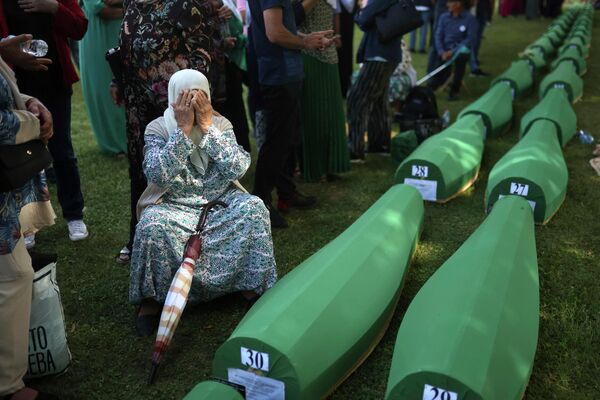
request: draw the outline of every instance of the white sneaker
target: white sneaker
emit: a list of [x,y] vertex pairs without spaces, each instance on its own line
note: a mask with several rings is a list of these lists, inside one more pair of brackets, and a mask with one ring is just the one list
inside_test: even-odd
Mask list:
[[34,247],[35,245],[35,234],[30,234],[32,235],[28,235],[24,236],[24,242],[26,249],[30,249]]
[[83,220],[74,220],[68,222],[69,237],[71,241],[75,241],[82,240],[88,237],[88,231],[86,226]]

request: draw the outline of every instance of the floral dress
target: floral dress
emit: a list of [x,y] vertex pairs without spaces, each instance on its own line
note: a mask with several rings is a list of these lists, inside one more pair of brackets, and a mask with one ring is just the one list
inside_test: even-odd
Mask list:
[[125,11],[120,40],[122,68],[122,84],[126,115],[127,146],[131,184],[131,197],[132,215],[131,236],[135,228],[135,206],[139,197],[146,187],[146,180],[142,170],[144,142],[144,130],[149,123],[160,116],[167,107],[167,97],[168,82],[172,74],[181,69],[189,68],[198,70],[210,78],[211,68],[214,61],[223,57],[214,45],[215,38],[219,38],[218,31],[218,19],[208,0],[124,0]]
[[[210,157],[204,176],[198,173],[189,158],[196,146],[179,129],[167,136],[146,133],[144,170],[149,181],[166,190],[159,203],[147,207],[143,212],[137,227],[133,249],[130,280],[130,301],[135,304],[148,297],[163,303],[174,275],[181,262],[185,244],[197,225],[203,204],[217,198],[229,205],[225,208],[217,206],[209,214],[206,225],[201,235],[203,240],[201,255],[197,261],[188,302],[193,303],[207,301],[225,294],[240,291],[254,291],[260,294],[273,285],[277,279],[271,234],[269,214],[263,202],[257,197],[243,192],[231,185],[231,181],[242,178],[250,164],[250,155],[238,145],[232,129],[220,131],[212,126],[199,145]],[[166,132],[162,117],[151,123]]]

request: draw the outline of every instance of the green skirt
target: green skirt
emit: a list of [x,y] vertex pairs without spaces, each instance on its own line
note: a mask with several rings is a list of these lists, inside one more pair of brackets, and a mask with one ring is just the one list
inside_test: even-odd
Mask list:
[[305,76],[302,107],[303,119],[303,149],[304,157],[303,173],[306,181],[316,181],[328,173],[342,173],[350,169],[345,120],[341,92],[338,68],[337,64],[330,64],[324,63],[310,56],[303,55]]

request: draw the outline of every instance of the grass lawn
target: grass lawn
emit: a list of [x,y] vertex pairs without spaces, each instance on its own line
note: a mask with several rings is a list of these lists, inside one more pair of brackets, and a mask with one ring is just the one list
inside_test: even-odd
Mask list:
[[[100,154],[90,129],[78,85],[73,100],[73,138],[79,160],[86,206],[86,221],[91,233],[87,240],[75,243],[69,242],[65,222],[59,218],[56,225],[39,233],[37,250],[58,252],[59,256],[58,273],[73,364],[64,375],[39,381],[33,386],[58,394],[64,399],[179,399],[198,382],[210,378],[213,355],[244,315],[244,305],[239,296],[230,296],[186,310],[155,386],[146,386],[154,337],[142,339],[136,337],[133,329],[134,309],[128,302],[128,268],[114,263],[114,256],[127,240],[129,215],[129,187],[126,160]],[[550,224],[536,227],[541,296],[540,334],[534,370],[525,397],[531,399],[593,399],[600,393],[600,182],[588,163],[593,147],[581,144],[575,139],[564,149],[570,177],[566,201]],[[457,249],[485,218],[483,210],[484,191],[489,171],[497,161],[519,139],[516,127],[505,136],[487,141],[479,179],[466,193],[444,205],[426,204],[424,231],[399,304],[388,331],[368,359],[333,395],[333,399],[381,399],[384,395],[396,335],[406,308],[424,282]],[[282,276],[338,235],[362,214],[391,185],[396,163],[388,157],[369,156],[366,164],[356,166],[338,183],[301,184],[301,191],[320,197],[317,210],[289,213],[290,229],[273,232],[279,272]],[[481,56],[484,69],[494,75],[502,72],[525,46],[544,32],[549,20],[527,21],[522,17],[496,18],[486,31]],[[600,20],[597,13],[583,100],[575,105],[580,127],[600,137]],[[448,105],[440,95],[441,110],[448,107],[453,117],[487,89],[490,78],[466,78],[467,90],[462,91],[460,101]],[[537,94],[516,102],[517,119],[538,102]],[[413,58],[420,76],[424,70],[426,55],[415,54]],[[251,170],[243,181],[252,188]]]

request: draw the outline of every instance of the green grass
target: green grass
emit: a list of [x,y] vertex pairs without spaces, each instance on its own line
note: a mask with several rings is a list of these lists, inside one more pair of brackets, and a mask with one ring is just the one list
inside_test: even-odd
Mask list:
[[[244,305],[238,296],[230,296],[186,310],[155,386],[147,387],[146,382],[154,338],[137,339],[133,329],[134,309],[128,302],[128,268],[114,263],[114,256],[127,240],[129,211],[127,166],[125,161],[99,154],[90,129],[78,86],[73,101],[73,138],[78,155],[86,204],[86,221],[91,233],[89,239],[74,244],[68,241],[65,222],[59,218],[56,225],[38,234],[38,249],[59,253],[58,280],[62,294],[73,364],[65,375],[38,381],[33,386],[58,394],[64,399],[179,399],[198,382],[210,377],[212,358],[217,348],[230,334],[244,314]],[[600,223],[600,179],[587,164],[592,148],[574,140],[564,149],[570,176],[567,198],[559,212],[547,226],[536,227],[541,296],[540,335],[534,370],[525,398],[530,399],[593,399],[600,393]],[[408,304],[431,274],[456,250],[484,219],[483,196],[488,174],[495,163],[518,139],[517,130],[513,129],[508,135],[487,142],[479,179],[467,192],[445,205],[427,204],[423,235],[398,306],[388,331],[369,358],[333,395],[333,399],[374,399],[383,398],[397,331]],[[273,233],[279,272],[282,276],[338,235],[363,213],[391,185],[396,163],[389,158],[371,156],[365,165],[356,166],[339,182],[324,184],[301,184],[301,191],[319,196],[319,206],[315,210],[290,213],[291,228]],[[486,31],[481,57],[484,69],[495,75],[503,71],[522,49],[544,31],[548,21],[497,17]],[[575,105],[580,127],[600,136],[600,77],[598,73],[600,52],[600,18],[596,15],[595,40],[591,53],[583,100]],[[467,78],[468,92],[463,90],[460,101],[447,105],[453,116],[487,89],[490,80]],[[538,101],[535,93],[515,104],[518,118]],[[420,74],[424,71],[425,55],[415,54],[414,63]],[[251,188],[251,175],[243,181]],[[446,106],[445,100],[440,96],[442,111]]]

